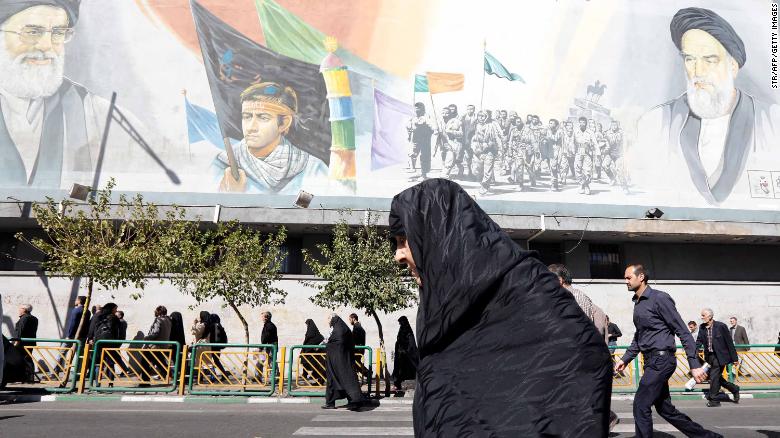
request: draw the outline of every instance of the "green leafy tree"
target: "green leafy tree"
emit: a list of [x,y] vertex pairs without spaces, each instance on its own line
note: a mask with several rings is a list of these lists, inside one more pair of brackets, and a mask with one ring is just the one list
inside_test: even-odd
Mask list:
[[[112,190],[116,185],[112,178],[104,189],[99,191],[84,204],[63,200],[59,203],[50,198],[44,203],[33,205],[33,212],[45,236],[29,239],[22,233],[17,233],[17,239],[30,245],[46,256],[40,267],[47,272],[63,274],[72,280],[78,278],[87,279],[87,300],[85,307],[89,306],[95,284],[107,289],[130,286],[143,290],[151,276],[160,277],[170,263],[175,246],[172,238],[182,227],[185,210],[174,206],[163,215],[155,204],[145,202],[140,194],[130,197],[121,194],[117,204],[112,204]],[[83,312],[76,333],[80,332],[85,322],[86,312]]]
[[416,286],[403,266],[395,262],[388,231],[377,228],[375,215],[369,213],[361,226],[353,234],[344,218],[335,226],[332,243],[316,245],[322,256],[322,261],[304,249],[304,259],[315,275],[328,282],[301,281],[306,285],[317,289],[316,295],[310,299],[318,306],[333,309],[340,306],[347,306],[362,310],[367,315],[373,317],[377,325],[381,348],[385,345],[383,330],[379,317],[379,313],[390,313],[410,307],[417,301]]
[[242,226],[237,222],[221,222],[213,229],[198,231],[195,227],[177,239],[180,254],[181,274],[173,277],[171,281],[184,293],[192,296],[199,304],[212,299],[222,299],[236,314],[244,327],[245,343],[249,343],[249,327],[246,319],[238,307],[243,305],[256,306],[284,303],[287,292],[273,285],[281,278],[281,265],[285,255],[282,246],[286,238],[286,231],[283,226],[275,233],[264,235],[258,231]]

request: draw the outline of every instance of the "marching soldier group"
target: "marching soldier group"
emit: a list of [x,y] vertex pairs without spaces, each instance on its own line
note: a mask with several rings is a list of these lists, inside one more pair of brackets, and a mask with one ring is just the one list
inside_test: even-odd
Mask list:
[[419,172],[412,180],[429,178],[431,154],[440,157],[442,163],[441,178],[481,182],[480,195],[486,195],[496,184],[497,176],[505,176],[508,184],[515,185],[518,191],[542,185],[543,175],[549,176],[549,189],[556,192],[565,189],[569,178],[576,183],[581,194],[591,194],[591,181],[602,181],[602,176],[606,177],[612,186],[619,186],[628,193],[628,179],[623,160],[624,146],[624,135],[618,121],[612,120],[609,129],[605,132],[601,123],[584,117],[573,120],[566,119],[562,122],[551,118],[545,126],[538,115],[528,114],[525,121],[515,112],[483,110],[476,112],[474,105],[467,105],[465,114],[459,115],[457,105],[451,104],[444,108],[438,121],[427,114],[424,103],[419,102],[415,104],[415,115],[407,126],[408,138],[411,144],[409,171],[416,173],[418,159],[420,163]]

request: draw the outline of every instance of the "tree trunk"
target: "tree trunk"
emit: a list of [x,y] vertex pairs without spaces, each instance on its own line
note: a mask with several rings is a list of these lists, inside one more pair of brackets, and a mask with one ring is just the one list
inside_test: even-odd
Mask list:
[[[377,326],[379,338],[380,338],[380,348],[383,352],[385,349],[385,345],[382,325],[377,313],[373,310],[369,310],[368,312],[374,319]],[[386,359],[383,364],[384,366],[382,370],[380,371],[383,375],[385,382],[385,396],[389,398],[390,392],[390,382],[391,378],[388,370],[387,363]],[[379,383],[376,384],[379,386]]]
[[[247,322],[238,308],[232,300],[228,300],[228,305],[232,308],[239,318],[242,324],[244,329],[245,339],[245,344],[249,344],[249,331]],[[242,366],[242,385],[245,387],[247,383],[248,361],[249,353],[249,348],[247,345],[246,350],[246,354],[243,361]]]
[[86,310],[88,309],[91,302],[91,298],[93,287],[93,281],[91,276],[88,281],[88,289],[85,303],[83,308],[81,317],[76,331],[75,338],[78,339],[85,321],[86,317]]

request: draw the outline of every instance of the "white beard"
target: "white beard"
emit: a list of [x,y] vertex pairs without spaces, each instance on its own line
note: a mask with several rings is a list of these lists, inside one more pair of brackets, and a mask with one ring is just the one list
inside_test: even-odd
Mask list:
[[[54,51],[41,52],[37,50],[26,52],[12,59],[4,44],[0,42],[0,85],[8,93],[19,98],[32,99],[51,96],[58,90],[63,81],[64,65],[64,56],[57,55]],[[27,58],[40,59],[51,59],[52,63],[44,65],[28,64],[23,61]]]
[[[728,73],[723,81],[716,83],[712,79],[704,77],[699,77],[689,78],[687,82],[687,96],[688,104],[692,112],[701,118],[707,119],[720,117],[729,114],[732,109],[735,89],[733,76]],[[696,88],[695,82],[706,82],[713,85],[714,91]]]

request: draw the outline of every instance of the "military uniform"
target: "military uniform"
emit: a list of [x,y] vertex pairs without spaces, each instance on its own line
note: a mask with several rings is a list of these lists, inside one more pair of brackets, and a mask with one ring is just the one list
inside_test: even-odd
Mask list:
[[463,131],[463,135],[461,153],[456,159],[457,166],[459,169],[459,173],[463,173],[464,168],[468,175],[472,175],[472,171],[473,151],[471,143],[476,128],[477,122],[476,114],[470,116],[467,114],[461,115],[461,124]]
[[427,115],[413,117],[407,126],[407,130],[409,134],[409,140],[412,145],[412,149],[409,155],[411,169],[415,169],[418,157],[420,160],[421,176],[426,177],[431,167],[431,138],[434,131],[432,127],[430,119]]
[[[551,188],[555,190],[559,189],[559,180],[561,179],[559,175],[561,168],[560,163],[562,152],[561,150],[563,134],[562,130],[559,126],[554,132],[551,128],[547,128],[543,142],[549,156],[547,160],[551,175]],[[543,154],[541,159],[545,159]],[[563,179],[565,180],[565,175]]]
[[594,150],[597,144],[596,138],[593,133],[587,130],[575,129],[573,138],[576,150],[574,159],[575,165],[575,172],[577,180],[580,185],[580,193],[590,193],[590,183],[592,178],[593,166],[593,160]]
[[611,181],[612,185],[620,184],[626,190],[628,185],[624,167],[623,152],[623,131],[619,128],[617,131],[611,130],[606,133],[605,137],[607,144],[607,152],[603,163],[604,169]]
[[441,176],[443,178],[448,178],[452,176],[452,173],[457,163],[457,157],[462,156],[462,150],[463,130],[461,120],[457,117],[453,117],[448,120],[444,126],[444,130],[440,147],[442,148],[443,166]]
[[478,178],[480,178],[482,188],[481,193],[485,194],[494,180],[494,168],[496,159],[500,150],[503,145],[503,136],[497,123],[488,121],[477,125],[474,136],[472,139],[472,146],[476,160],[475,165],[475,172]]
[[515,129],[511,138],[512,146],[512,165],[510,173],[512,180],[517,183],[519,188],[522,190],[524,186],[525,173],[529,174],[528,175],[530,186],[536,186],[537,173],[538,147],[537,137],[535,128],[528,124],[520,130]]

